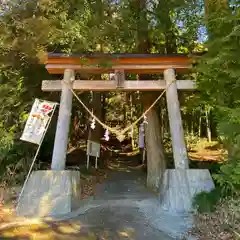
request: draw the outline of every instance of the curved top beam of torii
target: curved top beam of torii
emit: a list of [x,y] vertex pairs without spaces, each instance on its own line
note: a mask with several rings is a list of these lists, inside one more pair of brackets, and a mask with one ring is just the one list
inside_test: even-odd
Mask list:
[[116,54],[106,54],[102,53],[86,54],[76,54],[70,55],[59,53],[49,53],[41,62],[45,64],[47,71],[51,74],[63,74],[65,69],[71,69],[78,72],[101,73],[106,73],[113,72],[117,70],[124,70],[125,73],[148,74],[160,73],[167,69],[174,69],[178,72],[186,71],[191,68],[194,61],[194,59],[197,55],[192,56],[185,54],[173,54],[169,55],[161,54],[130,54],[126,53]]

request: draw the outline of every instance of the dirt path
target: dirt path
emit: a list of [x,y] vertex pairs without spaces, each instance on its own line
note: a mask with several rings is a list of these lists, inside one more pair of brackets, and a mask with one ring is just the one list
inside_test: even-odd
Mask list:
[[108,179],[105,183],[97,185],[96,193],[92,201],[88,202],[88,207],[86,211],[68,220],[55,222],[49,221],[42,222],[38,220],[32,220],[25,226],[11,227],[0,230],[0,239],[32,239],[36,240],[43,239],[66,239],[73,240],[77,239],[88,240],[119,240],[123,239],[140,240],[146,239],[153,240],[169,240],[173,239],[166,234],[158,230],[150,224],[150,220],[141,210],[139,203],[144,200],[151,201],[157,197],[146,188],[144,182],[143,171],[130,166],[128,162],[124,162],[116,160],[110,164],[108,174]]

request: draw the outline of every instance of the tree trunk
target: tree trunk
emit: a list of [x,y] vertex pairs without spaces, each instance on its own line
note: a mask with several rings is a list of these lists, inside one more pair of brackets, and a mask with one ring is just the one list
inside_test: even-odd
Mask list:
[[212,135],[211,132],[210,117],[209,119],[210,112],[207,108],[205,111],[206,122],[207,134],[208,143],[209,141],[210,143],[212,139],[211,138]]
[[194,113],[192,110],[191,119],[190,117],[191,130],[190,133],[192,137],[194,134]]
[[201,126],[202,122],[201,111],[200,114],[199,118],[198,131],[198,135],[200,139],[201,137]]
[[[133,98],[131,93],[129,97],[130,107],[130,116],[132,122],[133,120]],[[132,130],[131,129],[132,132],[131,137],[131,141],[132,151],[133,151],[135,147],[134,136],[134,126]]]
[[[103,115],[102,110],[102,98],[101,93],[93,92],[92,107],[94,115],[99,119],[102,120]],[[98,123],[96,122],[95,126],[96,125],[95,129],[93,129],[89,128],[89,132],[88,139],[97,143],[100,143],[102,134],[103,132],[102,126]],[[103,23],[104,19],[104,9],[103,2],[102,0],[95,2],[97,3],[97,7],[96,16],[98,16],[99,20],[99,26]],[[103,52],[104,48],[104,47],[101,37],[98,44],[96,44],[96,51],[98,51]],[[95,78],[100,79],[103,77],[100,75],[95,75]]]
[[[162,182],[163,176],[165,169],[165,160],[160,130],[160,126],[159,119],[156,109],[151,109],[147,115],[147,119],[148,123],[146,127],[145,140],[146,144],[147,156],[147,186],[155,191],[158,191]],[[136,13],[138,14],[137,31],[137,47],[138,53],[149,53],[151,46],[150,38],[149,37],[148,22],[146,14],[146,0],[136,0]],[[152,98],[152,94],[145,93],[143,97],[143,108],[146,110],[150,106]],[[138,77],[140,80],[145,79],[149,79],[149,76],[143,75]]]
[[[101,103],[101,93],[95,93],[95,92],[93,93],[92,106],[94,115],[101,120],[102,118],[102,107],[100,103]],[[96,122],[96,126],[95,129],[93,129],[89,128],[88,140],[95,141],[93,142],[100,143],[101,138],[102,134],[102,129],[101,125]]]
[[124,127],[126,127],[128,122],[128,111],[127,107],[129,103],[128,98],[128,97],[127,93],[123,93],[122,99],[123,97],[123,100],[124,98],[122,107],[123,109],[123,119]]
[[[104,123],[106,122],[106,111],[107,107],[106,100],[106,93],[102,93],[101,96],[101,106],[102,104],[101,111],[101,118]],[[104,133],[104,129],[102,128],[101,128],[101,134],[103,137]]]
[[187,130],[187,134],[191,134],[191,125],[192,121],[191,116],[192,118],[191,113],[190,115],[188,111],[186,114],[186,120]]
[[[157,108],[153,108],[148,112],[147,116],[147,120],[148,124],[146,124],[145,128],[146,133],[145,134],[147,154],[147,167],[148,171],[147,180],[147,186],[155,191],[158,191],[161,185],[163,177],[166,167],[166,163],[164,153],[164,149],[162,140],[161,135],[161,129],[158,115],[156,109]],[[147,110],[151,103],[149,100],[149,96],[145,96],[144,112],[146,110]]]
[[177,51],[176,37],[173,31],[171,31],[167,30],[165,33],[165,49],[167,54],[172,53],[176,53]]

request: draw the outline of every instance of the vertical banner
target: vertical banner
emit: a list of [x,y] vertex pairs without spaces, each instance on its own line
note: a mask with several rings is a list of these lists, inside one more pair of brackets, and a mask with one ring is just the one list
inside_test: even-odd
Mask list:
[[50,121],[54,111],[57,104],[58,103],[37,99],[36,98],[28,118],[22,135],[20,139],[24,141],[30,142],[38,145],[41,144],[42,138],[43,138],[48,126],[49,121]]

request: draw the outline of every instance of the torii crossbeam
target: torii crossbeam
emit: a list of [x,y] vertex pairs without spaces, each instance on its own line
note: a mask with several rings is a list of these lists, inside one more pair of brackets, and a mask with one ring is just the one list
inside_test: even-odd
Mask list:
[[[73,89],[77,91],[159,91],[166,88],[166,80],[145,80],[133,81],[125,80],[124,73],[151,74],[157,74],[162,72],[167,69],[174,69],[179,72],[185,71],[191,67],[192,59],[184,55],[173,55],[169,56],[157,54],[102,54],[86,55],[88,54],[77,55],[49,54],[46,63],[45,61],[47,71],[52,74],[64,74],[65,69],[71,69],[76,72],[99,73],[109,73],[113,72],[116,73],[114,81],[100,80],[75,80],[72,86]],[[62,87],[61,80],[44,80],[42,83],[42,91],[61,91]],[[194,90],[196,87],[194,81],[190,80],[176,80],[177,89],[184,90]],[[117,73],[123,73],[122,75]]]

